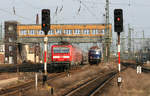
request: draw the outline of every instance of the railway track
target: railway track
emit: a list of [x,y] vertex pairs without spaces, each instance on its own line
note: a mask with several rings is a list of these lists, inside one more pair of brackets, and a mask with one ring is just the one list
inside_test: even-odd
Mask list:
[[116,73],[117,75],[117,72],[115,71],[111,72],[109,72],[109,73],[98,76],[97,77],[90,80],[82,84],[76,88],[67,93],[66,93],[62,96],[96,96],[96,93],[97,95],[100,91],[98,90],[101,90],[108,82],[109,84],[109,81],[113,79]]
[[142,72],[149,73],[150,73],[150,68],[146,67],[142,67]]
[[[105,74],[103,74],[99,73],[99,74],[90,79],[85,81],[85,82],[78,84],[80,85],[75,85],[76,87],[73,86],[70,91],[69,89],[68,92],[66,89],[66,93],[65,91],[63,95],[60,96],[100,96],[100,95],[102,92],[105,86],[106,87],[110,82],[110,81],[118,75],[118,71],[116,70],[112,70],[114,71],[105,72]],[[127,67],[122,67],[122,70],[120,71],[123,71],[127,69]]]
[[[5,96],[15,96],[17,94],[20,96],[19,94],[23,94],[25,91],[30,90],[30,89],[35,87],[35,80],[32,80],[25,83],[19,84],[18,85],[7,88],[1,89],[0,91],[0,95]],[[58,73],[56,74],[55,72],[54,74],[50,74],[50,76],[48,76],[48,80],[56,78],[59,76],[60,76],[65,73]],[[42,82],[41,79],[40,82]]]
[[[7,88],[1,89],[0,92],[0,96],[2,95],[3,96],[13,96],[17,95],[18,96],[19,95],[20,96],[20,94],[22,94],[26,91],[30,90],[30,89],[35,87],[35,80],[31,80],[25,83],[19,84],[18,85]],[[47,83],[50,82],[50,81],[60,77],[66,76],[66,72],[63,72],[59,73],[55,73],[49,74],[47,79]],[[79,67],[78,70],[77,69],[70,70],[70,73],[74,73],[72,74],[76,73],[75,70],[77,71],[79,71],[80,68],[81,70],[81,67]],[[39,84],[42,84],[42,79],[37,80],[41,83]]]
[[[134,64],[136,63],[132,64],[134,63],[122,63],[122,65],[133,68],[133,69],[137,69],[137,66],[140,64]],[[150,73],[150,68],[148,67],[146,67],[142,64],[141,63],[142,72],[149,73]]]

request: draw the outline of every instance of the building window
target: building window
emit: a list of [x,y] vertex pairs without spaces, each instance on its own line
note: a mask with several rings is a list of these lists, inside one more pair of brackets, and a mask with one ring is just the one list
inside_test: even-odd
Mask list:
[[8,28],[8,31],[13,31],[13,29],[14,29],[12,25],[11,24]]
[[9,36],[9,42],[13,42],[13,38],[10,38]]
[[13,50],[13,46],[9,46],[9,51],[12,51]]
[[38,30],[38,35],[44,35],[44,32],[42,30]]
[[80,34],[80,31],[82,30],[77,29],[75,31],[74,29],[74,34]]
[[20,35],[27,35],[27,30],[20,30]]
[[4,49],[4,45],[0,45],[0,52],[4,52],[5,48]]
[[92,32],[92,34],[98,34],[98,30],[97,29],[93,29]]
[[72,30],[64,30],[64,33],[70,35],[72,34]]
[[62,32],[62,30],[56,29],[56,34],[61,34]]
[[86,29],[87,30],[83,30],[83,34],[90,34],[90,30]]
[[29,35],[35,35],[35,30],[29,30]]
[[54,34],[54,30],[50,30],[48,33],[48,35],[53,35]]
[[8,57],[5,57],[5,62],[9,63],[8,62]]
[[9,56],[9,64],[13,64],[14,62],[13,57],[11,56]]
[[29,54],[33,54],[34,52],[34,48],[32,44],[30,45],[29,46]]
[[102,31],[101,29],[102,34],[106,33],[105,32],[104,28]]
[[102,34],[102,30],[98,30],[98,34]]

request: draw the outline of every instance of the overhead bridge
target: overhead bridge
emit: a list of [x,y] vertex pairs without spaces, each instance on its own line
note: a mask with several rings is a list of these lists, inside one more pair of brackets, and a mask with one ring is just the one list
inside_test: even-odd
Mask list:
[[[16,21],[5,21],[5,37],[4,41],[5,45],[5,63],[12,64],[16,64],[21,62],[21,60],[29,60],[32,58],[26,58],[27,55],[19,55],[22,54],[28,54],[29,52],[29,55],[33,55],[34,51],[36,55],[32,56],[34,57],[34,61],[36,62],[36,56],[39,57],[38,61],[40,61],[41,58],[40,57],[42,52],[44,40],[43,40],[45,36],[43,31],[41,31],[41,25],[39,24],[20,24]],[[98,24],[53,24],[49,27],[51,27],[51,29],[48,33],[48,41],[49,45],[62,41],[68,41],[71,43],[100,43],[103,41],[110,41],[112,36],[112,25]],[[30,48],[28,53],[26,50],[25,48]],[[24,47],[27,45],[29,45],[29,47]],[[108,51],[108,47],[103,49],[107,49]],[[107,44],[107,42],[104,43]],[[25,51],[20,51],[23,50]]]
[[[106,27],[106,25],[104,24],[53,24],[49,27],[51,27],[51,29],[48,33],[48,42],[58,42],[62,40],[64,41],[68,41],[74,43],[82,43],[97,42],[101,42],[104,37],[105,32],[109,29],[110,34],[110,38],[112,34],[111,35],[112,31],[111,30],[112,26],[110,25]],[[43,42],[44,37],[45,37],[44,33],[41,29],[41,25],[40,25],[21,24],[17,25],[17,42],[22,43],[42,42]]]

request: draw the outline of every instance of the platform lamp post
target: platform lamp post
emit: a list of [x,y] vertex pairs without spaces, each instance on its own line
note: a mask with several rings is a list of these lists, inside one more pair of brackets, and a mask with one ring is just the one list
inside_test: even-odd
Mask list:
[[43,30],[45,35],[44,40],[44,70],[43,81],[43,85],[45,85],[45,83],[47,80],[47,45],[48,39],[47,35],[49,30],[50,30],[50,10],[48,9],[42,9],[42,25],[41,23],[42,32]]
[[119,74],[117,82],[118,80],[118,85],[119,87],[122,81],[121,74],[121,70],[120,57],[120,33],[123,32],[123,13],[122,9],[115,9],[114,12],[114,31],[117,32],[118,38],[118,68]]

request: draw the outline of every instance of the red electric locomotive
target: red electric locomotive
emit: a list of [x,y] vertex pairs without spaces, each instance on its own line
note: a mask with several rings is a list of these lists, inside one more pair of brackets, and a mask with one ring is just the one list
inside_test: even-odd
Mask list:
[[69,68],[72,66],[81,64],[82,63],[82,59],[83,55],[82,57],[82,52],[80,48],[74,46],[69,44],[70,45],[52,45],[51,50],[51,64],[55,67],[62,67],[63,69],[66,68],[68,69]]

